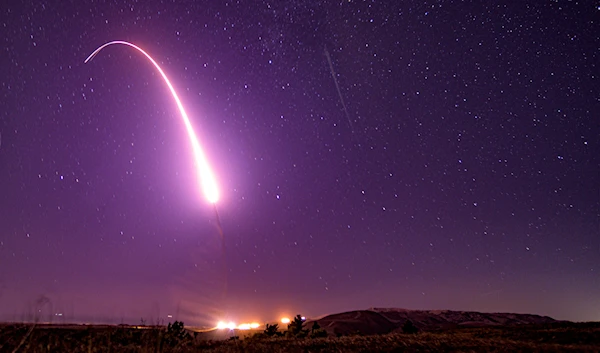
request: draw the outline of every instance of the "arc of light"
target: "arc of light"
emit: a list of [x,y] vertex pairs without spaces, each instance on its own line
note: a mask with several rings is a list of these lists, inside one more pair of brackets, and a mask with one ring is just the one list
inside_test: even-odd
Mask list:
[[199,182],[205,196],[209,203],[215,204],[219,198],[219,194],[215,177],[211,170],[188,116],[174,88],[165,73],[153,58],[141,48],[131,43],[124,41],[112,41],[102,45],[89,55],[84,62],[85,63],[91,60],[105,47],[115,44],[121,44],[129,46],[141,52],[155,67],[161,75],[168,87],[176,103],[187,131],[192,147],[196,164],[197,172],[199,176]]

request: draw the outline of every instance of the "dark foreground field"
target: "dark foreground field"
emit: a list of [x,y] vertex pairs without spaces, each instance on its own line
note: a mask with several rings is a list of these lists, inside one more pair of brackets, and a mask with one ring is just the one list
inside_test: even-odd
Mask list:
[[168,331],[163,328],[108,327],[90,326],[63,328],[28,325],[0,325],[0,352],[199,352],[365,352],[439,352],[443,351],[466,352],[536,351],[553,352],[575,351],[580,352],[600,352],[600,323],[554,323],[542,325],[529,325],[475,328],[462,328],[443,331],[412,334],[395,333],[386,335],[333,337],[325,338],[256,338],[234,339],[215,341],[206,339],[206,334],[190,334],[182,330]]

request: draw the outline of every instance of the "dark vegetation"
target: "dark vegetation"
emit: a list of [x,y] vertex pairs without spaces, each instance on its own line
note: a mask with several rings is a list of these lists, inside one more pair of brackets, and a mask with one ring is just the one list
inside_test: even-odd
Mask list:
[[397,332],[380,335],[365,335],[355,334],[337,337],[329,335],[320,327],[318,322],[307,323],[296,317],[284,332],[276,325],[267,325],[265,329],[239,338],[238,331],[230,332],[229,339],[209,340],[204,333],[193,333],[185,329],[182,322],[176,322],[165,327],[105,326],[72,326],[68,327],[25,325],[0,325],[0,352],[172,352],[365,352],[436,352],[443,351],[474,352],[505,351],[540,351],[551,352],[582,351],[597,352],[600,345],[600,322],[582,323],[558,322],[547,324],[511,325],[463,328],[433,331],[419,331],[409,320],[402,325],[403,333]]
[[414,334],[418,333],[418,329],[410,320],[406,320],[402,327],[403,334],[404,333],[410,334]]

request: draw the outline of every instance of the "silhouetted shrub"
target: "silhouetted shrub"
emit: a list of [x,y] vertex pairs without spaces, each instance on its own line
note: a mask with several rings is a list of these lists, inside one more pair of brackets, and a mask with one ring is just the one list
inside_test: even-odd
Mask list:
[[419,333],[417,332],[419,331],[418,328],[409,320],[408,320],[403,324],[402,329],[404,333],[413,334]]
[[271,325],[267,323],[264,331],[264,335],[265,335],[268,337],[273,337],[280,336],[284,335],[278,330],[278,324],[275,324]]
[[188,333],[184,328],[184,323],[176,320],[173,324],[169,323],[163,339],[165,344],[171,347],[173,347],[191,339],[191,337]]

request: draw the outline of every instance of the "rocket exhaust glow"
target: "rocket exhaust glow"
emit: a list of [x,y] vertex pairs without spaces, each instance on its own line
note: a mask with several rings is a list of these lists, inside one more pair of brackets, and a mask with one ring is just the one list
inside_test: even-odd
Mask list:
[[152,57],[139,47],[131,43],[124,41],[111,41],[97,48],[94,52],[90,54],[84,62],[85,63],[91,60],[105,47],[115,44],[122,44],[132,47],[140,52],[147,58],[148,58],[162,76],[170,91],[178,107],[189,137],[193,150],[197,171],[199,178],[199,183],[204,194],[209,203],[215,204],[219,198],[219,193],[215,177],[208,163],[189,118],[175,90],[166,75],[161,68]]

